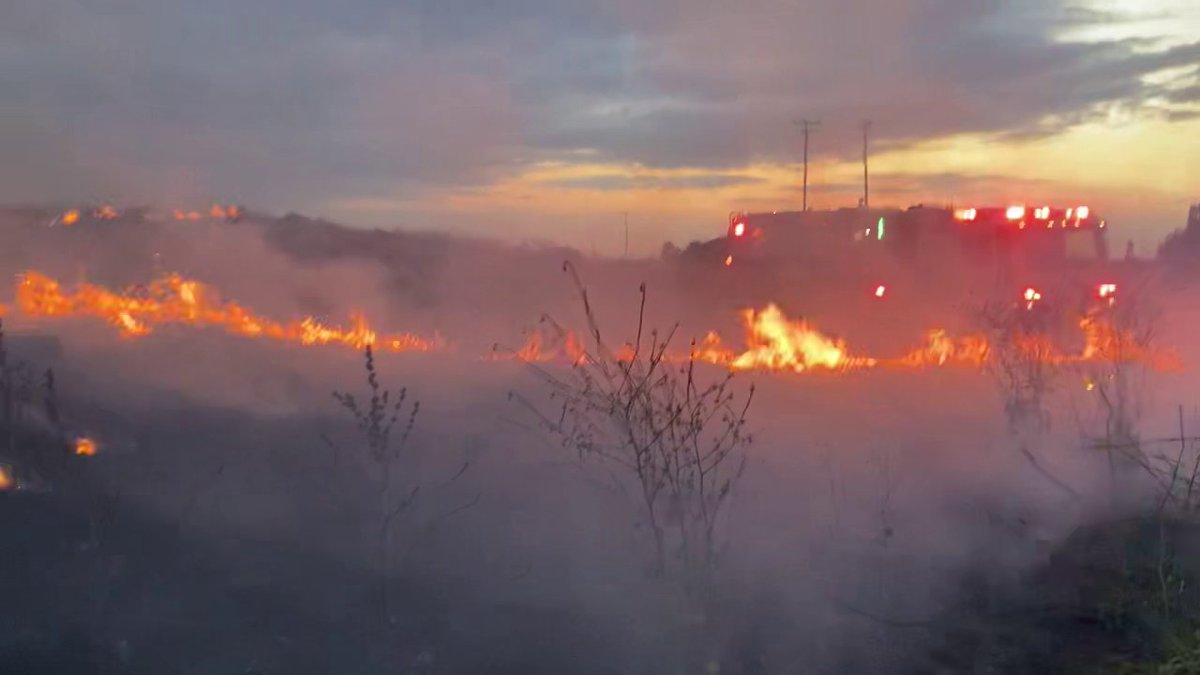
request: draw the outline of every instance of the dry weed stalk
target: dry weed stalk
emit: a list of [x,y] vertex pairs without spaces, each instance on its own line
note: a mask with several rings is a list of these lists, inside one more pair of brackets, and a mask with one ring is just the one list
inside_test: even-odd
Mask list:
[[988,337],[988,351],[985,362],[985,369],[997,385],[1004,400],[1005,412],[1010,428],[1014,430],[1029,425],[1039,431],[1049,427],[1049,415],[1045,407],[1045,399],[1051,391],[1057,367],[1053,362],[1054,347],[1046,338],[1039,314],[1009,303],[986,303],[977,313],[977,317]]
[[555,412],[548,414],[514,394],[534,414],[542,427],[583,460],[600,460],[626,494],[633,494],[654,538],[654,572],[679,578],[689,593],[702,593],[716,562],[718,550],[718,518],[746,464],[746,449],[752,440],[745,426],[754,388],[741,400],[732,386],[732,374],[727,373],[710,382],[702,382],[694,358],[678,364],[665,358],[677,325],[664,336],[645,328],[646,286],[641,285],[636,339],[618,354],[604,340],[586,290],[572,264],[566,263],[563,270],[570,273],[581,299],[588,326],[589,344],[566,374],[531,364],[548,384]]
[[[364,368],[369,395],[367,402],[362,404],[352,393],[333,392],[333,396],[354,418],[365,445],[368,458],[376,465],[379,494],[379,514],[378,550],[380,570],[380,597],[382,614],[389,624],[393,621],[390,586],[392,564],[394,520],[412,505],[420,488],[418,483],[403,497],[396,500],[394,468],[406,446],[420,408],[419,402],[414,401],[405,413],[407,389],[403,388],[395,395],[380,384],[372,347],[368,345],[364,350]],[[405,421],[398,440],[393,439],[393,431],[403,416]]]
[[[366,457],[375,467],[373,478],[379,491],[378,526],[376,545],[380,570],[380,606],[385,623],[392,624],[396,622],[391,599],[391,579],[396,567],[403,567],[407,558],[396,561],[396,530],[402,516],[415,506],[426,485],[416,480],[409,488],[401,489],[397,484],[402,471],[401,464],[420,409],[420,402],[409,402],[407,387],[395,392],[381,385],[373,349],[368,345],[364,350],[364,370],[368,396],[363,400],[350,393],[333,391],[333,398],[353,417],[361,438]],[[451,518],[475,506],[479,500],[478,493],[473,499],[434,516],[417,528],[414,537],[430,537],[436,529]],[[472,454],[469,449],[461,465],[449,478],[432,486],[434,491],[455,484],[472,466]],[[334,451],[334,467],[339,465],[340,447],[326,436],[322,438]]]
[[1138,362],[1154,354],[1154,345],[1160,321],[1160,312],[1142,299],[1127,298],[1120,302],[1088,317],[1084,321],[1101,322],[1112,330],[1105,330],[1105,339],[1090,347],[1099,359],[1088,373],[1088,380],[1096,395],[1099,409],[1104,419],[1103,438],[1096,440],[1111,448],[1127,447],[1140,453],[1136,426],[1140,417],[1145,370]]

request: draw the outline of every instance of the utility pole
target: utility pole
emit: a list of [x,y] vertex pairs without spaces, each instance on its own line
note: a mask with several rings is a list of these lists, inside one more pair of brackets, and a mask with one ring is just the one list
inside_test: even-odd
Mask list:
[[808,160],[809,138],[811,130],[814,130],[820,126],[820,120],[801,119],[793,122],[802,129],[803,137],[803,193],[802,210],[807,212]]
[[629,253],[629,235],[628,212],[623,212],[624,218],[624,257],[628,259]]
[[869,181],[868,158],[868,138],[872,123],[871,120],[866,120],[862,123],[863,143],[863,166],[864,184],[863,207],[869,209]]

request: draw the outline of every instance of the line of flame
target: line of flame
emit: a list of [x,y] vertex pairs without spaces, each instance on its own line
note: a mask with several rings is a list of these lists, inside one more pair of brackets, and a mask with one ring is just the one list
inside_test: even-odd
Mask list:
[[[221,301],[215,291],[199,282],[171,274],[154,281],[141,292],[117,293],[92,284],[81,284],[71,293],[64,292],[57,281],[34,270],[23,274],[17,290],[18,307],[27,315],[47,317],[94,315],[116,327],[124,338],[148,335],[159,323],[218,327],[231,334],[303,345],[337,345],[361,350],[368,345],[394,352],[440,350],[446,346],[439,336],[429,339],[409,333],[378,335],[360,313],[352,315],[349,328],[326,325],[309,316],[286,324],[263,318],[236,303]],[[808,322],[789,318],[778,306],[771,304],[760,310],[748,309],[741,311],[746,346],[739,351],[726,346],[714,331],[682,353],[670,351],[662,357],[671,362],[699,361],[738,371],[773,371],[803,373],[817,370],[841,372],[874,368],[923,368],[950,365],[983,366],[991,356],[991,344],[982,333],[953,338],[941,328],[928,331],[924,345],[896,358],[878,358],[854,354],[842,340],[824,334]],[[1016,350],[1045,363],[1072,364],[1093,361],[1136,361],[1161,370],[1178,370],[1182,366],[1174,353],[1149,350],[1116,328],[1100,314],[1089,314],[1078,323],[1085,343],[1080,354],[1062,354],[1042,335],[1023,335],[1015,339]],[[593,358],[576,332],[544,324],[521,348],[508,354],[495,350],[484,359],[581,364]],[[610,355],[619,360],[634,359],[634,347],[625,344]]]
[[199,282],[172,275],[155,280],[141,293],[116,293],[92,284],[81,284],[72,293],[65,292],[57,281],[37,271],[23,273],[17,289],[17,302],[22,312],[30,316],[57,317],[76,315],[97,316],[118,329],[122,337],[139,337],[151,333],[155,325],[170,324],[216,327],[234,335],[305,345],[340,345],[361,350],[368,345],[390,351],[431,351],[445,347],[438,336],[430,339],[407,333],[378,335],[361,314],[352,315],[349,328],[325,325],[309,315],[298,321],[283,323],[260,317],[237,303],[221,301],[215,291]]

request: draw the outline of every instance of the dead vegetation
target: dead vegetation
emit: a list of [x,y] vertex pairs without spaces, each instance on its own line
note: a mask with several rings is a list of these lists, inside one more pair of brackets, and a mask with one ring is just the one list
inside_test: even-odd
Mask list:
[[679,581],[690,596],[702,595],[710,582],[721,550],[719,531],[720,516],[746,466],[746,451],[752,440],[747,428],[747,416],[754,394],[753,385],[743,397],[733,385],[732,373],[711,373],[692,358],[681,364],[665,358],[678,326],[662,334],[645,326],[646,286],[642,284],[635,338],[623,348],[615,349],[604,337],[585,288],[571,263],[563,265],[578,291],[586,319],[588,343],[567,372],[530,364],[549,387],[549,409],[536,405],[523,396],[513,395],[534,415],[541,428],[555,438],[562,449],[573,452],[581,462],[597,464],[606,471],[613,484],[636,504],[653,543],[653,573]]
[[[381,614],[386,624],[395,623],[396,616],[392,603],[392,582],[397,568],[397,531],[400,520],[412,510],[423,490],[429,487],[413,477],[403,464],[409,453],[409,443],[420,409],[420,401],[410,400],[407,388],[396,390],[386,388],[381,384],[373,348],[369,344],[364,350],[365,398],[360,398],[349,392],[333,392],[334,399],[353,417],[359,437],[354,447],[371,468],[370,478],[378,492],[377,529],[376,546],[379,572],[379,596]],[[478,500],[478,495],[474,500],[437,516],[422,526],[418,525],[409,528],[410,533],[428,534],[444,520],[474,505]],[[456,481],[468,471],[471,461],[469,455],[460,467],[441,487]],[[325,441],[335,451],[335,459],[342,452],[339,445],[325,436]]]

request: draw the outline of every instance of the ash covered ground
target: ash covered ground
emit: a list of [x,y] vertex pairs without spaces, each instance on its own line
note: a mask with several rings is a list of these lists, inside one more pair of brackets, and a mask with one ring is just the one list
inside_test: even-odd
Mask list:
[[[1095,672],[1102,664],[1168,658],[1151,625],[1182,621],[1191,606],[1193,528],[1163,497],[1161,475],[1114,450],[1113,413],[1089,378],[1109,371],[1062,368],[1049,372],[1036,423],[1006,415],[1006,391],[992,374],[961,367],[852,372],[738,373],[730,385],[738,398],[755,391],[746,424],[746,462],[715,525],[716,558],[700,592],[654,570],[652,527],[618,466],[585,456],[542,427],[523,401],[552,413],[557,405],[545,377],[571,371],[568,363],[485,358],[520,348],[546,315],[587,335],[584,313],[563,262],[569,259],[586,284],[602,328],[615,344],[634,338],[639,321],[639,284],[647,284],[646,327],[680,324],[678,342],[716,331],[729,343],[740,339],[743,296],[710,275],[659,260],[598,260],[569,251],[415,234],[368,232],[295,217],[250,216],[239,223],[108,222],[49,229],[53,213],[31,210],[4,214],[0,258],[5,280],[35,269],[70,285],[81,280],[121,289],[172,271],[219,289],[223,297],[280,320],[310,315],[335,323],[360,310],[378,330],[446,336],[451,350],[375,354],[382,386],[408,392],[394,444],[415,400],[421,404],[395,463],[386,575],[381,575],[380,494],[368,440],[332,392],[369,395],[360,350],[249,339],[212,328],[166,326],[132,339],[92,316],[24,317],[5,288],[7,359],[53,372],[63,433],[97,440],[95,456],[73,457],[62,479],[0,494],[5,548],[0,570],[0,661],[13,672],[834,673],[919,672]],[[1158,372],[1135,364],[1124,368],[1121,440],[1152,460],[1161,454],[1194,475],[1190,430],[1200,427],[1190,372]],[[882,308],[874,321],[811,279],[774,289],[772,300],[867,349],[898,354],[922,338],[915,325],[969,326],[966,308]],[[1176,348],[1184,365],[1195,363],[1195,288],[1161,281],[1142,297],[1155,305],[1155,343]],[[10,459],[52,424],[33,402],[7,446]],[[718,382],[726,371],[704,364],[696,377]],[[1144,549],[1154,575],[1136,576]],[[59,350],[33,337],[57,337]]]

